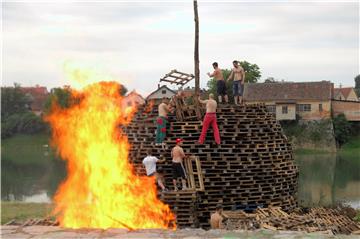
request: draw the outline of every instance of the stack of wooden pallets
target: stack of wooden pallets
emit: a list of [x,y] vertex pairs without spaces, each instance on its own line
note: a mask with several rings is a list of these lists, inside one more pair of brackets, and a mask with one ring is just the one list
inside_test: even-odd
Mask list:
[[204,190],[197,193],[200,198],[197,208],[197,215],[200,226],[205,228],[209,226],[210,213],[214,211],[217,204],[221,204],[225,210],[241,209],[274,206],[278,206],[288,212],[296,207],[295,194],[296,196],[298,170],[294,163],[291,146],[282,132],[281,127],[272,114],[268,113],[264,105],[256,104],[241,106],[219,106],[217,116],[221,139],[221,146],[213,145],[214,141],[212,130],[208,132],[205,144],[201,145],[197,144],[202,126],[202,121],[177,121],[174,114],[169,115],[169,133],[165,141],[167,145],[165,151],[160,147],[155,146],[155,121],[157,114],[157,106],[150,111],[144,107],[140,108],[130,124],[123,129],[127,135],[131,146],[129,157],[132,163],[139,164],[146,155],[146,149],[153,149],[155,157],[162,155],[167,159],[165,163],[158,165],[166,180],[167,187],[172,191],[171,164],[171,149],[175,144],[175,138],[184,138],[183,146],[185,153],[199,157],[204,185]]

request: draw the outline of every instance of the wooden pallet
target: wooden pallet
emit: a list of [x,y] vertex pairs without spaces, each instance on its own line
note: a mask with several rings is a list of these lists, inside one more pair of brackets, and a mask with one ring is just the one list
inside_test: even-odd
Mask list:
[[[202,122],[196,119],[178,122],[175,114],[169,114],[169,131],[165,140],[166,146],[165,150],[155,146],[155,126],[154,121],[157,115],[157,109],[155,105],[152,110],[140,108],[130,124],[121,128],[128,137],[131,147],[129,154],[129,160],[134,164],[141,164],[142,160],[146,155],[146,149],[152,149],[155,156],[163,155],[167,160],[162,163],[157,167],[162,169],[167,187],[172,190],[171,148],[175,146],[175,138],[184,138],[183,146],[185,153],[197,157],[201,165],[201,173],[203,185],[198,184],[198,175],[194,174],[194,180],[189,178],[188,184],[202,189],[197,192],[200,200],[197,205],[197,219],[201,227],[208,228],[210,213],[215,210],[216,205],[220,204],[226,209],[230,210],[246,205],[278,206],[287,211],[293,210],[297,205],[295,198],[297,188],[298,170],[294,162],[291,145],[283,134],[281,127],[272,114],[267,113],[264,104],[255,105],[236,106],[219,106],[217,113],[217,119],[222,141],[221,146],[213,146],[211,142],[214,142],[212,130],[207,133],[206,142],[202,145],[196,144],[202,127]],[[200,172],[192,160],[193,171]]]

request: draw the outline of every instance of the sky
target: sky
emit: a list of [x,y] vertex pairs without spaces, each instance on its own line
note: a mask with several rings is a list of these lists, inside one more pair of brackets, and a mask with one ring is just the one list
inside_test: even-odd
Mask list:
[[[77,65],[96,69],[125,85],[129,91],[135,89],[145,96],[157,88],[160,78],[173,69],[189,73],[194,73],[194,26],[192,1],[156,1],[120,2],[116,1],[100,2],[65,2],[61,3],[41,2],[2,2],[2,85],[13,85],[14,81],[24,86],[35,86],[36,84],[50,88],[71,84],[65,73],[65,65]],[[295,2],[279,1],[267,2],[205,1],[199,0],[200,36],[200,86],[204,89],[209,78],[206,73],[212,71],[212,62],[217,61],[221,68],[230,68],[233,60],[245,60],[259,66],[262,74],[260,82],[269,77],[281,80],[300,82],[328,80],[333,82],[336,86],[354,86],[354,77],[359,74],[359,2]],[[192,81],[188,86],[194,86]]]

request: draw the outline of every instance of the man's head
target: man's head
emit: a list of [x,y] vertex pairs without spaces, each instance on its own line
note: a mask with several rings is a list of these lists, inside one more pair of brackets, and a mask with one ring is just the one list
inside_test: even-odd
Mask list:
[[236,60],[233,61],[233,66],[237,68],[239,66],[239,62]]
[[214,69],[218,68],[218,63],[216,62],[215,61],[212,65]]
[[214,94],[212,93],[209,94],[209,99],[214,99]]
[[152,150],[151,149],[147,149],[146,152],[147,157],[148,156],[152,155]]
[[216,212],[221,213],[222,213],[223,209],[221,205],[217,205],[216,208]]
[[146,154],[148,155],[146,156],[151,156],[152,154],[152,149],[147,149]]
[[162,103],[168,103],[168,98],[164,97],[162,99]]
[[180,145],[179,146],[182,144],[183,140],[184,139],[178,138],[176,140],[176,145]]

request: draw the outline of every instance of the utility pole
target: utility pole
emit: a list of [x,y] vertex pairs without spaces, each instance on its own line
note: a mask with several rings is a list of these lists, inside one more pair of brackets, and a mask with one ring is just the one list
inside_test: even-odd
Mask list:
[[200,82],[200,78],[199,61],[199,22],[198,13],[197,0],[193,0],[194,12],[195,30],[195,37],[194,56],[194,64],[195,70],[194,68],[195,76],[195,93],[196,99],[199,95],[200,91],[200,85],[199,87]]

